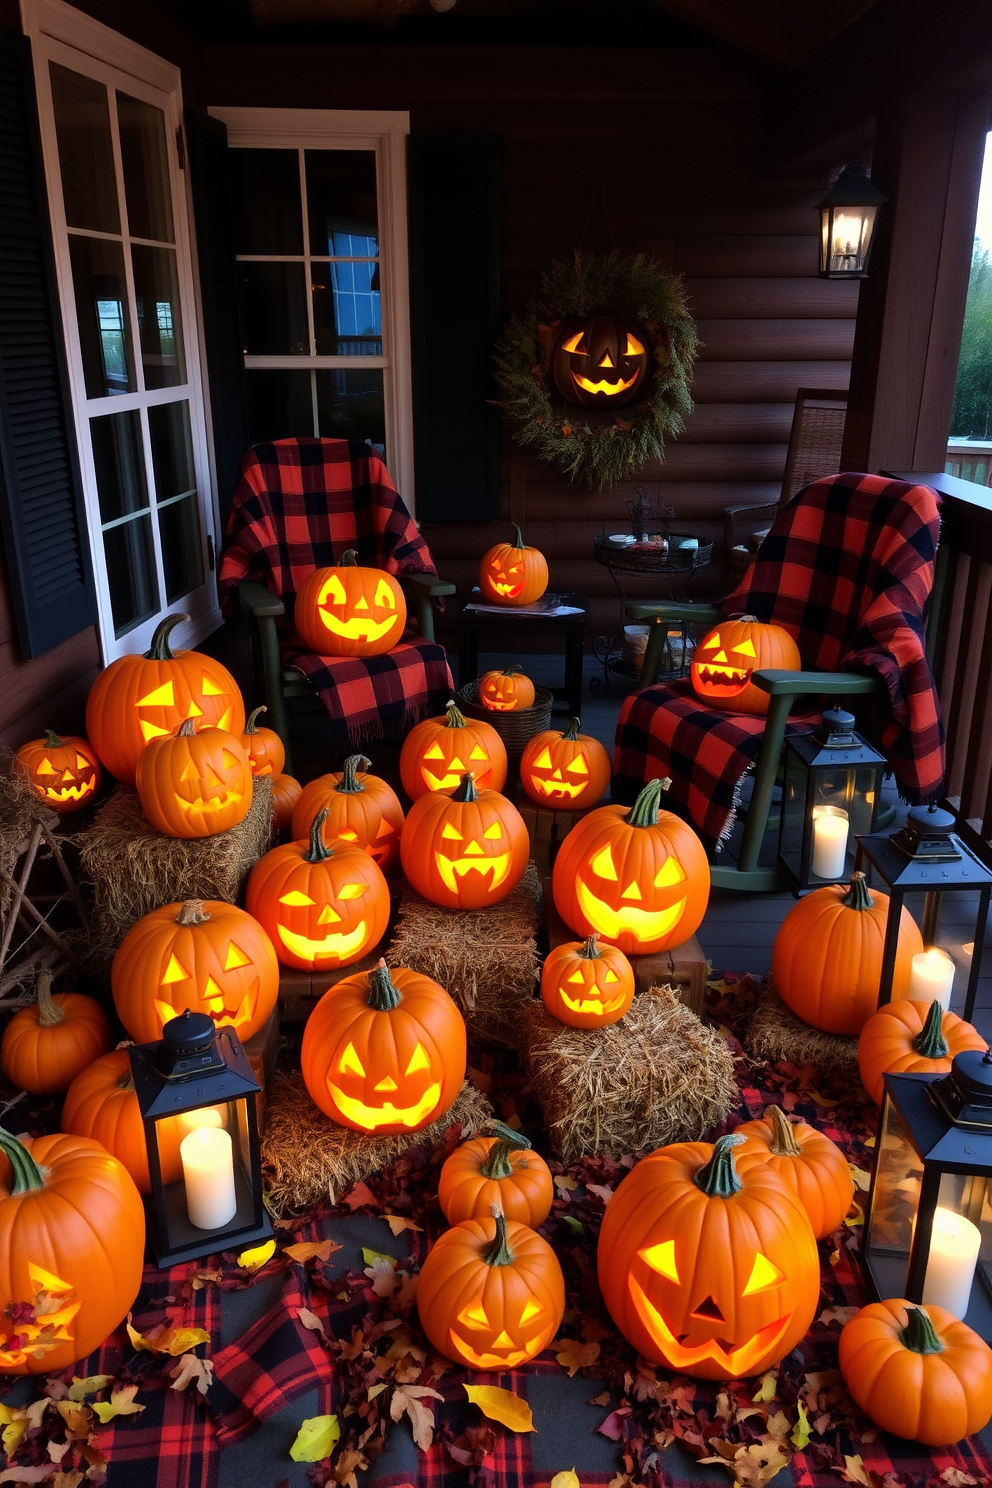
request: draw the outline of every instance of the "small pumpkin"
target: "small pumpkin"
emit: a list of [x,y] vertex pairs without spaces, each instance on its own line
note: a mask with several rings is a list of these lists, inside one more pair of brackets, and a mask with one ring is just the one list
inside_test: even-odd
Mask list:
[[219,662],[200,651],[171,651],[169,639],[172,629],[191,618],[184,613],[167,616],[156,628],[148,653],[119,657],[96,677],[86,705],[86,734],[104,765],[120,782],[134,786],[138,760],[147,742],[173,733],[188,718],[203,728],[216,727],[240,736],[245,726],[244,704],[234,676]]
[[314,819],[308,841],[296,841],[273,848],[260,859],[251,872],[246,891],[246,907],[268,933],[281,964],[305,970],[335,968],[353,963],[379,943],[387,927],[390,909],[389,890],[380,868],[362,848],[337,840],[328,846],[321,836],[327,810],[322,808]]
[[285,773],[280,773],[273,778],[272,789],[272,805],[275,831],[280,834],[290,827],[292,816],[303,789],[299,781],[294,777]]
[[513,607],[531,605],[542,597],[548,587],[549,575],[547,561],[539,550],[525,543],[519,525],[514,525],[514,541],[494,544],[484,555],[480,563],[479,584],[483,600],[489,603]]
[[529,862],[530,847],[528,831],[516,807],[495,790],[476,791],[473,773],[466,772],[458,789],[450,796],[436,791],[420,797],[411,807],[402,833],[401,858],[404,873],[414,889],[430,902],[451,909],[479,909],[503,900],[518,884]]
[[441,1234],[421,1267],[416,1303],[424,1332],[437,1351],[473,1369],[505,1371],[515,1369],[540,1354],[556,1334],[564,1313],[565,1293],[561,1267],[548,1242],[530,1227],[507,1220],[498,1209],[492,1218],[465,1220]]
[[[150,1178],[144,1127],[133,1082],[130,1059],[126,1049],[116,1049],[97,1058],[73,1080],[66,1095],[61,1120],[65,1133],[94,1139],[123,1165],[142,1194],[150,1193]],[[157,1122],[163,1183],[172,1183],[183,1178],[179,1144],[188,1131],[179,1118],[166,1116]]]
[[14,768],[46,806],[62,815],[85,807],[100,789],[102,773],[98,756],[87,740],[77,736],[61,737],[50,729],[46,729],[44,738],[28,741],[18,749],[14,758]]
[[379,568],[358,566],[356,549],[348,549],[336,565],[316,569],[302,584],[296,596],[294,615],[295,629],[307,647],[321,656],[377,656],[392,650],[400,640],[406,627],[407,607],[402,588],[397,579]]
[[930,1003],[905,998],[885,1005],[870,1017],[861,1031],[858,1046],[858,1062],[863,1086],[877,1106],[882,1104],[885,1073],[944,1073],[951,1069],[954,1056],[966,1050],[986,1051],[986,1042],[973,1026],[950,1011],[944,1011],[938,999]]
[[799,649],[791,635],[779,625],[761,623],[754,616],[742,615],[724,621],[701,640],[695,648],[690,676],[693,688],[699,698],[729,711],[767,714],[770,696],[752,684],[751,679],[753,672],[767,669],[800,670],[802,665]]
[[440,1175],[438,1196],[441,1209],[450,1225],[469,1219],[487,1219],[496,1204],[508,1219],[536,1229],[549,1216],[554,1196],[553,1178],[547,1164],[522,1134],[496,1120],[488,1123],[493,1135],[478,1137],[461,1143],[444,1162]]
[[499,712],[519,711],[532,706],[535,700],[535,686],[516,663],[505,668],[488,671],[479,679],[478,690],[479,699],[485,708]]
[[525,745],[520,764],[520,778],[526,793],[539,804],[565,806],[578,809],[596,806],[610,782],[611,762],[607,750],[596,738],[580,733],[580,720],[572,717],[563,731],[547,730],[534,735]]
[[648,954],[681,944],[696,932],[706,912],[710,888],[710,872],[705,850],[692,828],[673,813],[659,811],[660,794],[669,782],[656,779],[646,785],[630,810],[616,804],[600,807],[588,813],[566,836],[553,867],[553,898],[559,913],[572,930],[585,937],[595,933],[627,954]]
[[325,993],[306,1022],[300,1057],[304,1081],[316,1105],[334,1121],[353,1130],[388,1135],[407,1133],[430,1125],[449,1109],[463,1086],[466,1064],[466,1032],[463,1017],[449,994],[432,979],[405,968],[388,969],[383,959],[374,970],[345,978]]
[[472,770],[478,789],[501,790],[507,778],[507,758],[505,746],[496,730],[483,720],[466,719],[453,700],[447,704],[446,715],[426,720],[414,726],[403,742],[400,754],[400,773],[403,787],[410,799],[415,800],[429,792],[452,791],[458,786],[465,771]]
[[279,735],[272,729],[258,726],[257,719],[261,713],[268,711],[266,705],[260,705],[249,715],[241,738],[241,742],[249,758],[253,778],[264,775],[276,777],[283,771],[285,763],[285,748]]
[[839,1345],[839,1369],[852,1399],[882,1430],[933,1447],[954,1445],[984,1428],[992,1415],[992,1351],[978,1333],[937,1305],[917,1306],[903,1299],[887,1299],[861,1308],[842,1329]]
[[[877,890],[868,891],[864,873],[854,872],[849,886],[831,885],[816,890],[796,903],[782,922],[773,945],[772,974],[777,991],[792,1012],[811,1026],[833,1034],[858,1035],[877,1008],[889,897]],[[922,937],[914,920],[904,906],[902,912],[892,987],[892,1002],[908,997],[913,956],[923,951]]]
[[606,1027],[616,1022],[629,1010],[634,995],[635,983],[633,969],[623,952],[611,945],[600,946],[595,932],[584,942],[567,942],[551,950],[543,965],[540,984],[541,996],[550,1014],[564,1024],[580,1028]]
[[586,315],[567,319],[558,327],[552,346],[550,364],[555,387],[567,403],[588,407],[619,407],[638,399],[642,394],[653,363],[649,334],[639,322],[625,317],[606,315]]
[[75,993],[51,993],[51,975],[44,970],[38,977],[35,1002],[15,1013],[6,1026],[0,1046],[0,1064],[12,1084],[33,1094],[65,1093],[74,1078],[94,1060],[114,1045],[109,1020],[100,1005],[91,997]]
[[764,1162],[792,1188],[808,1216],[816,1239],[824,1239],[835,1231],[847,1214],[853,1197],[853,1180],[847,1159],[831,1139],[802,1120],[791,1123],[781,1107],[771,1105],[763,1118],[741,1124],[736,1131],[746,1139],[736,1154],[737,1165],[742,1174],[752,1162]]
[[344,763],[342,771],[322,775],[305,786],[292,816],[292,837],[297,840],[308,837],[313,819],[319,809],[326,809],[323,837],[327,843],[335,838],[362,847],[386,874],[398,866],[400,837],[404,823],[404,813],[397,796],[387,782],[369,773],[371,762],[362,755],[351,755]]
[[192,719],[182,722],[176,735],[152,740],[144,749],[137,765],[136,782],[141,808],[150,824],[165,836],[184,839],[197,839],[215,835],[236,826],[248,813],[252,800],[252,775],[250,761],[239,739],[226,731],[210,727],[196,731]]

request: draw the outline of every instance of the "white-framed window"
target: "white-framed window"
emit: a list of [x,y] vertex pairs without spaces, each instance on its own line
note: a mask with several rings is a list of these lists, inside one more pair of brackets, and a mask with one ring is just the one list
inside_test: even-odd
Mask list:
[[41,135],[74,412],[98,595],[99,621],[104,661],[145,649],[162,615],[184,609],[191,617],[195,642],[220,622],[212,566],[217,522],[207,443],[186,189],[180,162],[182,108],[179,69],[58,0],[22,0],[22,21],[32,43]]
[[368,440],[382,455],[410,510],[414,510],[405,149],[409,125],[408,113],[212,107],[208,112],[226,124],[231,155],[233,226],[245,360],[250,442],[301,434]]

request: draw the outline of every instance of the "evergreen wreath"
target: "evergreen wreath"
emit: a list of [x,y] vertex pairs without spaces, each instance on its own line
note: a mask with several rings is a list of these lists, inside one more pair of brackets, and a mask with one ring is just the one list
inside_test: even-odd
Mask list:
[[[698,346],[694,322],[688,312],[683,283],[646,254],[628,255],[616,250],[604,255],[575,253],[572,261],[552,264],[522,314],[512,318],[496,351],[496,374],[502,396],[497,402],[507,416],[515,440],[545,462],[564,470],[571,481],[581,480],[600,491],[634,475],[649,461],[663,458],[665,440],[680,433],[693,409],[688,386]],[[629,317],[643,324],[651,343],[654,363],[639,404],[623,406],[623,415],[564,405],[553,390],[549,362],[557,330],[565,319],[596,314]]]

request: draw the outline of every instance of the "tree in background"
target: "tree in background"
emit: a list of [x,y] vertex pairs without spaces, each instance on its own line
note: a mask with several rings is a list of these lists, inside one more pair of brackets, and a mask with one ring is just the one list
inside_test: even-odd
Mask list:
[[967,437],[987,439],[992,435],[992,264],[989,253],[977,237],[974,246],[957,375],[950,434],[954,437]]

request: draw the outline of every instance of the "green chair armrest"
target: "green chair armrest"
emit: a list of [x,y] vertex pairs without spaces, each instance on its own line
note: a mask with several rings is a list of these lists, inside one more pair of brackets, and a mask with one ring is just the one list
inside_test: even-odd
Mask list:
[[433,598],[457,593],[455,585],[436,576],[420,571],[415,571],[397,576],[408,602],[421,637],[429,642],[435,642]]
[[636,620],[661,620],[698,622],[707,625],[715,624],[723,621],[727,618],[723,610],[717,606],[673,601],[628,602],[625,612],[628,618]]
[[256,581],[243,581],[236,586],[242,613],[256,618],[267,617],[275,618],[285,614],[285,602],[279,596],[273,595],[266,586]]
[[416,591],[422,592],[430,596],[440,596],[451,595],[457,592],[454,584],[439,577],[425,572],[418,571],[397,575],[400,585],[405,588],[410,587]]
[[769,669],[753,673],[751,680],[754,685],[774,697],[787,695],[816,694],[835,696],[872,694],[882,689],[882,681],[877,675],[864,673],[839,672],[796,671]]

